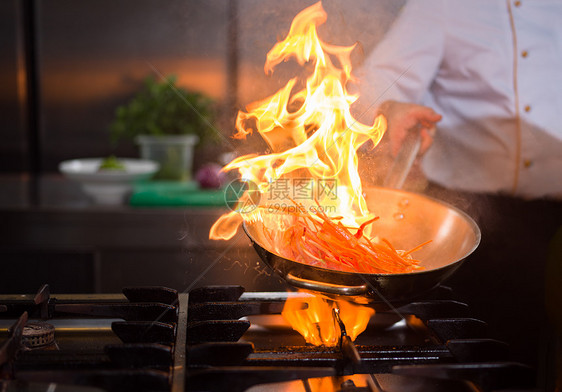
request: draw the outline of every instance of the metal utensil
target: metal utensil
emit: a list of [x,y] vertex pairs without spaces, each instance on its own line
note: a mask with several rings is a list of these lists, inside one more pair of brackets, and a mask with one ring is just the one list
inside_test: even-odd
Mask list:
[[421,125],[418,125],[408,130],[401,146],[399,152],[393,162],[393,164],[384,181],[384,186],[388,188],[399,189],[401,190],[419,151],[421,146]]

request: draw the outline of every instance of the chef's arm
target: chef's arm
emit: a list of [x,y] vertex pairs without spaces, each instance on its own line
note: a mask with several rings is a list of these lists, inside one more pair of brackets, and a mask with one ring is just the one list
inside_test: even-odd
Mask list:
[[433,82],[440,68],[444,55],[447,31],[447,9],[445,0],[409,0],[382,40],[376,46],[364,63],[359,73],[360,95],[356,105],[360,120],[369,123],[377,113],[383,113],[389,122],[388,134],[393,154],[397,154],[408,129],[420,124],[422,140],[421,152],[425,152],[430,145],[436,122],[442,117],[430,108],[413,104],[422,102]]

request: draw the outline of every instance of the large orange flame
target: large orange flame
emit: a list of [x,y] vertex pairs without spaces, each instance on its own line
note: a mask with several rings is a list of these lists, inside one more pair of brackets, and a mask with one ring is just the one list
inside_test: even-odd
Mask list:
[[[272,73],[275,67],[281,63],[293,59],[301,66],[313,65],[313,71],[302,88],[298,78],[293,78],[274,95],[249,105],[246,112],[239,112],[236,122],[237,133],[234,138],[243,138],[256,130],[269,145],[272,153],[267,155],[248,155],[237,158],[224,167],[225,171],[238,170],[243,180],[255,185],[257,189],[244,193],[234,211],[224,215],[212,226],[210,233],[210,239],[232,239],[242,221],[259,222],[271,233],[269,249],[279,254],[293,238],[287,238],[288,228],[294,225],[295,214],[285,214],[286,208],[293,206],[297,191],[312,191],[298,201],[299,208],[320,208],[344,226],[358,228],[363,223],[373,220],[362,193],[362,185],[358,170],[358,149],[369,140],[375,145],[379,143],[386,129],[385,117],[378,116],[371,127],[358,122],[350,113],[350,107],[358,97],[348,92],[348,83],[353,82],[350,54],[355,46],[343,47],[327,44],[318,37],[317,26],[325,22],[328,17],[319,2],[299,13],[294,19],[287,37],[275,45],[268,54],[264,69],[266,73]],[[340,332],[332,316],[333,302],[319,297],[310,301],[308,311],[301,311],[302,303],[289,301],[283,314],[300,333],[312,344],[333,346],[340,340]],[[339,305],[348,334],[354,339],[366,326],[373,311],[342,301]],[[255,200],[255,192],[260,193],[260,205],[254,209],[245,208],[249,201]],[[369,234],[372,227],[365,227],[365,233]]]
[[[320,40],[317,34],[317,26],[325,22],[327,16],[319,2],[299,13],[294,19],[288,36],[274,46],[267,56],[264,72],[269,73],[281,62],[294,59],[301,65],[314,63],[314,71],[308,78],[303,89],[294,92],[298,79],[294,77],[280,90],[272,96],[247,106],[247,112],[239,112],[236,122],[237,133],[233,137],[242,138],[256,130],[269,145],[273,153],[259,156],[248,155],[237,158],[224,167],[225,171],[237,169],[243,179],[256,184],[264,197],[281,181],[298,177],[301,181],[306,177],[309,187],[317,191],[304,204],[313,205],[314,198],[321,205],[344,217],[343,223],[354,227],[370,218],[362,192],[361,180],[358,173],[358,161],[357,150],[368,141],[378,144],[386,128],[385,117],[378,116],[371,127],[357,121],[350,113],[350,106],[358,97],[347,92],[347,85],[352,79],[350,54],[355,46],[345,47],[330,45]],[[239,214],[231,213],[220,218],[213,226],[210,233],[210,239],[229,239],[236,233],[236,229],[243,220],[265,219],[262,210],[258,209],[250,213]],[[329,192],[322,192],[321,183],[329,179],[334,186]],[[247,203],[246,197],[242,197],[240,203]]]

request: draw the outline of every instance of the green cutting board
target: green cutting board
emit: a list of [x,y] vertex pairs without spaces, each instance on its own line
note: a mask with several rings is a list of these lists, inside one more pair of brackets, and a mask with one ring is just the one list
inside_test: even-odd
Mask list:
[[130,205],[136,207],[159,207],[184,206],[207,207],[227,207],[225,196],[225,189],[201,189],[197,182],[149,181],[135,184],[132,194],[129,200]]

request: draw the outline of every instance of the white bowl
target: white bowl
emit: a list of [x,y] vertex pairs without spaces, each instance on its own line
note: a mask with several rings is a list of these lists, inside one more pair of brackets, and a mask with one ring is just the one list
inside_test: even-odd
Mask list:
[[104,158],[89,158],[64,161],[59,164],[59,169],[67,178],[80,182],[85,193],[92,198],[93,202],[97,204],[108,205],[118,205],[123,203],[126,197],[132,190],[133,182],[150,179],[159,168],[159,164],[149,160],[122,158],[118,160],[125,165],[125,170],[98,170]]

